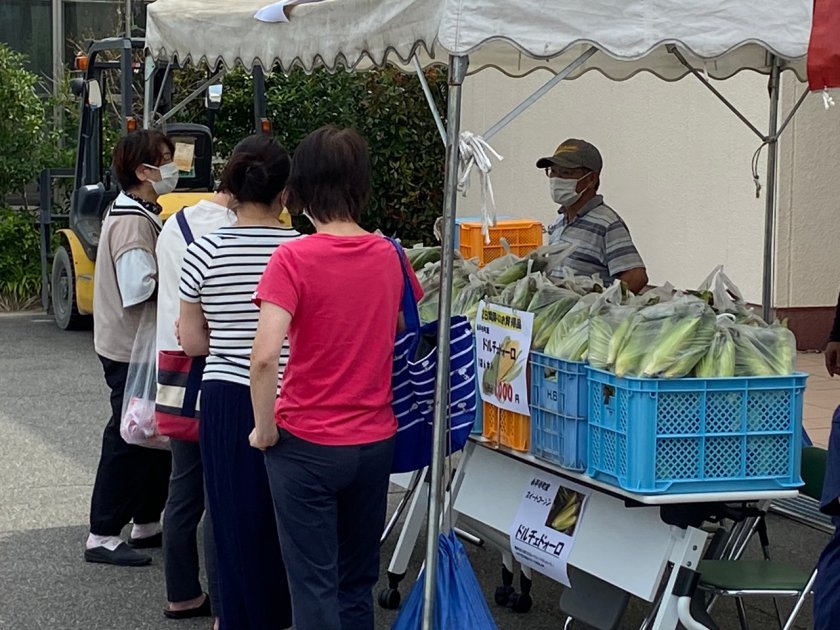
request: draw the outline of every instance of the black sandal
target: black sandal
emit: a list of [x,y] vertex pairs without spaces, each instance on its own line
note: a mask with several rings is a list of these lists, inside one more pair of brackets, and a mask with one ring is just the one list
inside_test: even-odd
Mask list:
[[209,596],[205,592],[204,597],[204,601],[197,607],[177,611],[166,608],[164,608],[164,616],[169,619],[181,620],[202,617],[207,617],[211,616],[211,609]]

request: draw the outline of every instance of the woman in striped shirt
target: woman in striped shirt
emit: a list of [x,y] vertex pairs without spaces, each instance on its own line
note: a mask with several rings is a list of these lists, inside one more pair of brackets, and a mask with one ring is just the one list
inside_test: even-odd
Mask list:
[[[179,334],[184,351],[193,356],[208,356],[202,382],[200,439],[210,513],[213,517],[218,559],[218,576],[221,606],[220,625],[221,629],[254,630],[291,627],[291,611],[286,574],[280,551],[267,476],[262,454],[249,447],[248,435],[254,426],[249,377],[250,357],[260,310],[250,301],[271,254],[281,245],[300,237],[299,232],[281,227],[278,217],[282,209],[280,199],[290,168],[289,154],[269,136],[252,136],[242,141],[222,174],[221,187],[231,194],[237,222],[198,239],[188,247],[181,273]],[[279,358],[280,383],[289,352],[285,347]]]

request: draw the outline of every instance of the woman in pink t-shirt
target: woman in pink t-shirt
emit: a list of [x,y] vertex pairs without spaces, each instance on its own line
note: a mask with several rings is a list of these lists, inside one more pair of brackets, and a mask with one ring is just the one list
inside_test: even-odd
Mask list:
[[[374,622],[371,590],[379,573],[379,540],[385,520],[389,479],[397,424],[390,404],[393,352],[404,283],[400,260],[391,242],[358,226],[370,193],[370,164],[366,142],[352,129],[322,128],[306,137],[296,150],[284,198],[290,211],[307,214],[317,232],[276,250],[253,296],[261,311],[251,358],[251,385],[256,427],[251,435],[251,446],[264,450],[284,558],[289,579],[295,630],[373,630]],[[278,356],[287,333],[291,350],[280,396],[275,402]],[[412,273],[416,299],[423,293]]]

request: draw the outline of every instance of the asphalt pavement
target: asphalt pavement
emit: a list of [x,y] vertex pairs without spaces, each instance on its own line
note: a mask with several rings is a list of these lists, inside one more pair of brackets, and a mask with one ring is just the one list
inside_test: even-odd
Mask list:
[[[67,332],[58,330],[48,316],[42,313],[0,314],[0,629],[124,630],[133,629],[185,630],[210,627],[209,621],[167,621],[162,614],[165,597],[161,552],[153,551],[154,561],[150,567],[125,569],[84,563],[82,557],[91,488],[99,453],[101,432],[108,415],[108,392],[94,351],[91,331]],[[466,545],[470,560],[501,630],[545,630],[562,628],[565,618],[557,609],[561,586],[536,574],[533,609],[525,615],[494,606],[492,598],[500,576],[500,555],[493,548]],[[768,520],[774,557],[810,570],[828,536],[772,515]],[[776,628],[770,601],[748,601],[752,629]],[[632,600],[620,628],[638,628],[649,609],[649,603]],[[732,602],[723,602],[714,610],[718,625],[725,630],[739,627]],[[414,551],[409,572],[401,589],[404,599],[422,561],[424,542],[422,537]],[[376,630],[390,629],[398,613],[377,608]],[[398,537],[394,533],[382,546],[382,578]],[[810,599],[795,628],[811,628]],[[402,491],[392,485],[391,510],[395,508]],[[782,611],[789,611],[790,601],[781,601]]]

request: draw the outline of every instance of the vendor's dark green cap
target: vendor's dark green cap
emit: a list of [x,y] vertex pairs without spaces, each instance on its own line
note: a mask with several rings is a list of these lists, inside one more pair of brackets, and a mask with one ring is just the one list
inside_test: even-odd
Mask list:
[[559,145],[552,156],[540,158],[535,165],[540,169],[548,168],[554,165],[569,169],[583,168],[600,173],[603,166],[602,156],[595,146],[581,139],[568,139]]

